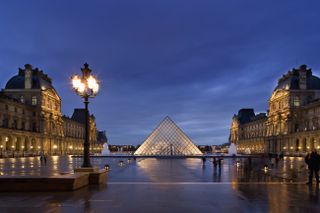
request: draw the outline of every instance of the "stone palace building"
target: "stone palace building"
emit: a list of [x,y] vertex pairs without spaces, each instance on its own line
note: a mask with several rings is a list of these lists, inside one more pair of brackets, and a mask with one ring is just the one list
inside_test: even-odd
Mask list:
[[[4,157],[23,156],[38,155],[42,153],[50,155],[77,154],[81,154],[83,149],[84,136],[85,132],[85,113],[84,109],[75,109],[71,118],[61,114],[61,99],[53,86],[50,78],[42,71],[37,68],[33,69],[31,65],[27,64],[24,69],[19,69],[19,73],[10,79],[0,93],[0,156]],[[100,153],[105,142],[105,138],[104,132],[97,131],[94,115],[90,115],[90,145],[91,153]]]
[[289,155],[298,155],[303,154],[314,149],[320,149],[320,79],[312,74],[312,70],[303,65],[298,68],[291,70],[280,78],[269,100],[269,108],[267,113],[263,113],[255,114],[254,109],[240,109],[237,115],[233,116],[231,125],[229,141],[236,144],[239,153],[283,153]]

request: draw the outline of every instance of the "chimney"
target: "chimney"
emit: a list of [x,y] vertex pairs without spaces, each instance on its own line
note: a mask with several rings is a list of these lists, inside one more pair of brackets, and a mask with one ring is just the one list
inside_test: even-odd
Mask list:
[[28,64],[26,64],[25,67],[25,89],[31,89],[32,87],[32,65]]
[[299,88],[303,90],[307,89],[307,67],[306,65],[302,65],[300,66],[299,75]]

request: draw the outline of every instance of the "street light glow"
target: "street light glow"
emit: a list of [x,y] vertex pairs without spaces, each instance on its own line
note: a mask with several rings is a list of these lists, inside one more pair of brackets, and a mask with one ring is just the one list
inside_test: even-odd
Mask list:
[[88,85],[89,89],[94,89],[96,87],[97,83],[96,79],[95,79],[91,74],[87,80]]
[[72,77],[72,84],[74,88],[74,89],[78,89],[80,86],[81,83],[82,85],[81,79],[76,75]]

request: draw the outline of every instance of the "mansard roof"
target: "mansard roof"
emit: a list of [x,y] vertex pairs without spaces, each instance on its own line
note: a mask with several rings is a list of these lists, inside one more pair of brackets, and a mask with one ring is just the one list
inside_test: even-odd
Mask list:
[[320,78],[317,77],[313,75],[311,69],[308,69],[306,65],[302,65],[297,69],[293,68],[292,70],[288,71],[288,73],[283,75],[280,79],[279,78],[278,84],[275,89],[275,90],[280,89],[285,89],[296,90],[300,89],[299,84],[300,79],[299,79],[301,72],[306,72],[306,77],[307,89],[310,90],[320,90]]
[[49,78],[47,74],[46,74],[41,70],[37,69],[39,68],[32,69],[32,65],[26,64],[24,69],[19,68],[19,72],[18,75],[13,76],[6,84],[5,89],[24,89],[25,87],[25,70],[27,69],[31,69],[32,71],[32,89],[40,89],[44,90],[46,89],[53,88],[51,78]]

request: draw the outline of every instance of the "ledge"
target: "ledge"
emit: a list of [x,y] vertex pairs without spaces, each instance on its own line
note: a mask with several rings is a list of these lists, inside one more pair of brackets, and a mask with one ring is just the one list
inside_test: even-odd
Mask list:
[[88,174],[89,176],[89,184],[95,184],[93,185],[100,184],[105,184],[107,180],[107,170],[105,169],[100,169],[96,167],[92,167],[88,168],[78,168],[74,169],[75,174]]
[[0,192],[24,192],[57,191],[73,191],[88,185],[89,183],[89,173],[76,173],[74,174],[70,174],[54,176],[0,176]]

